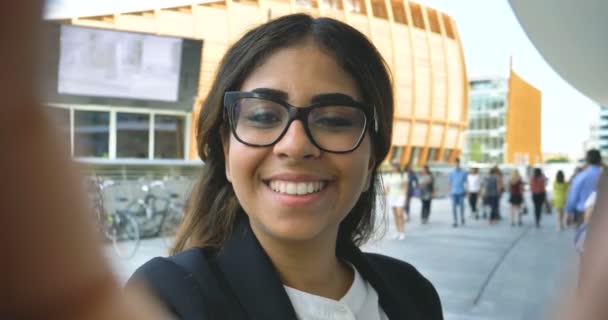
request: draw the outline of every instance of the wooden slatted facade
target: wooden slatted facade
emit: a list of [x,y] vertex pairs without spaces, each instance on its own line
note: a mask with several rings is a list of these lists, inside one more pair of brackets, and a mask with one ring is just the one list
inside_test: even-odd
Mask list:
[[[418,165],[431,161],[452,161],[460,155],[467,123],[468,85],[462,47],[455,23],[451,17],[435,9],[407,0],[243,0],[225,0],[184,6],[90,17],[75,17],[61,21],[77,25],[88,26],[204,40],[200,70],[199,95],[193,109],[193,119],[197,118],[198,110],[208,91],[220,60],[230,44],[252,27],[273,18],[292,13],[305,12],[317,17],[326,16],[346,22],[368,36],[378,48],[388,63],[393,74],[396,106],[394,128],[393,147],[388,159],[405,164],[410,163]],[[197,156],[193,138],[190,153],[192,160]]]

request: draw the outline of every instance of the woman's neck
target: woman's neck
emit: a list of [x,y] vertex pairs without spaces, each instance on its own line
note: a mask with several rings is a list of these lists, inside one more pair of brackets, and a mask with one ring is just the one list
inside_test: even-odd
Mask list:
[[284,285],[298,290],[336,300],[341,299],[349,289],[354,279],[354,274],[350,267],[336,257],[336,241],[334,236],[333,241],[279,241],[262,236],[257,236],[260,243],[272,261]]

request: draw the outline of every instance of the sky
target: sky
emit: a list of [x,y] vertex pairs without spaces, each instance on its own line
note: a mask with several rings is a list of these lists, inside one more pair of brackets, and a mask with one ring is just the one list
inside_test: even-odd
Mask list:
[[[566,83],[544,60],[527,37],[514,14],[507,0],[420,0],[416,1],[440,10],[448,14],[455,20],[463,44],[467,73],[470,78],[482,76],[509,76],[509,57],[513,56],[513,70],[542,92],[542,144],[541,148],[543,152],[563,152],[579,156],[583,153],[582,142],[590,136],[589,125],[599,119],[599,106]],[[136,8],[145,5],[165,5],[194,3],[200,1],[188,0],[55,0],[48,0],[47,16],[60,16],[66,12],[76,13],[81,12],[91,13],[96,11],[113,12],[112,7]]]
[[513,70],[530,83],[542,91],[542,152],[562,152],[582,154],[582,142],[590,136],[589,125],[599,120],[599,106],[565,82],[545,61],[528,38],[520,25],[507,0],[419,0],[419,2],[440,10],[451,16],[456,22],[464,49],[466,68],[469,77],[495,75],[507,77],[509,73],[509,56],[513,55]]

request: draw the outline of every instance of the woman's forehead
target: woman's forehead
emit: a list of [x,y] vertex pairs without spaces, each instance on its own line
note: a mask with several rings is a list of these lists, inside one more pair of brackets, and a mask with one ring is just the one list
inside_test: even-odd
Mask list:
[[253,70],[243,83],[240,90],[249,91],[259,88],[271,88],[285,92],[292,101],[306,100],[315,95],[326,93],[342,93],[350,96],[358,100],[362,99],[355,80],[348,72],[343,69],[334,56],[321,49],[313,42],[305,42],[296,45],[280,49],[270,54],[266,60]]

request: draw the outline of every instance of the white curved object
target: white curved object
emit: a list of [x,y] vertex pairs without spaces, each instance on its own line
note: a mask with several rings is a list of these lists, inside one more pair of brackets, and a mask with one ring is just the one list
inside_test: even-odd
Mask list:
[[608,106],[608,1],[604,0],[509,0],[511,6],[520,23],[533,44],[551,67],[566,81],[582,93],[598,103]]

